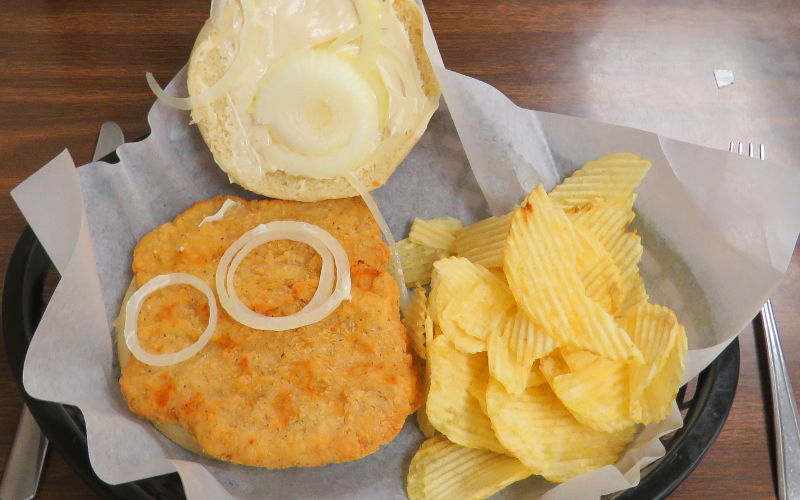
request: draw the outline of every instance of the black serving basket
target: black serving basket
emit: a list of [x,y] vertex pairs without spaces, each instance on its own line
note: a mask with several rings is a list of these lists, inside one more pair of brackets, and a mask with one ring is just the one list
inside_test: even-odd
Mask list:
[[[30,341],[45,308],[49,276],[55,272],[49,258],[32,230],[28,228],[22,234],[11,257],[6,274],[2,305],[2,325],[9,365],[31,412],[52,445],[87,483],[104,498],[131,500],[177,499],[185,497],[179,476],[175,473],[117,485],[109,485],[98,478],[89,462],[84,422],[80,411],[72,406],[34,399],[26,393],[22,384],[23,363]],[[722,428],[733,402],[739,374],[739,341],[735,339],[723,353],[693,381],[681,388],[676,399],[684,417],[684,427],[662,439],[667,451],[664,457],[647,467],[638,486],[609,496],[615,500],[654,499],[665,499],[696,467],[712,445]],[[112,154],[104,160],[116,161],[116,156]]]

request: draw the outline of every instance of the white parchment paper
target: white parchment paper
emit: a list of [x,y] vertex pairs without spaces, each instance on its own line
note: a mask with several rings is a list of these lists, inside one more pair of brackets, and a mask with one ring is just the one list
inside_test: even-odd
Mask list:
[[[374,192],[397,239],[404,236],[413,217],[457,216],[466,223],[509,210],[535,185],[542,182],[548,189],[585,162],[610,152],[635,152],[654,163],[638,192],[636,225],[646,247],[641,269],[653,301],[673,308],[686,327],[690,345],[684,380],[691,379],[713,360],[752,318],[786,271],[800,228],[800,170],[667,139],[651,133],[570,117],[518,108],[493,87],[438,66],[446,102],[434,116],[425,135],[385,186]],[[411,418],[396,439],[370,457],[346,464],[275,471],[231,465],[197,456],[176,446],[128,410],[119,390],[110,327],[130,278],[132,248],[142,235],[179,214],[195,201],[226,193],[254,197],[235,187],[215,165],[188,114],[156,103],[148,116],[152,134],[145,140],[119,147],[120,164],[92,163],[76,168],[65,151],[11,192],[62,276],[29,349],[24,372],[24,386],[33,397],[79,406],[86,420],[90,460],[99,477],[112,484],[178,471],[189,498],[404,498],[407,464],[422,438]],[[608,466],[555,486],[533,476],[502,491],[497,498],[591,499],[638,483],[640,469],[665,453],[658,437],[682,425],[675,407],[666,421],[646,427],[616,466]],[[182,71],[169,86],[172,94],[185,95],[185,75]],[[434,63],[441,62],[428,30],[426,38]]]

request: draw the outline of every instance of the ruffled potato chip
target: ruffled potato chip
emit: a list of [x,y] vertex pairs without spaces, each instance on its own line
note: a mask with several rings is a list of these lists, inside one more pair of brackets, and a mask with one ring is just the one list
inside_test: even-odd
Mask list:
[[640,236],[634,232],[628,231],[619,234],[609,241],[608,251],[618,268],[622,279],[622,291],[623,297],[621,307],[622,312],[648,300],[648,296],[638,268],[643,252]]
[[442,435],[425,441],[411,460],[407,484],[409,500],[478,500],[487,498],[510,484],[530,476],[531,472],[515,458],[489,451],[463,447],[449,441]]
[[474,378],[468,390],[471,395],[477,400],[483,412],[488,416],[486,405],[486,396],[487,388],[490,378],[487,373],[487,376]]
[[555,203],[562,207],[578,206],[598,200],[617,200],[627,198],[641,182],[652,164],[648,161],[632,155],[629,157],[614,156],[610,157],[602,157],[594,161],[588,162],[552,190],[550,194]]
[[533,471],[551,481],[562,482],[578,475],[616,462],[625,447],[635,436],[635,427],[612,433],[598,431],[578,422],[556,396],[548,384],[527,388],[521,397],[510,395],[498,381],[490,380],[487,389],[487,410],[498,439],[507,450]]
[[457,232],[461,229],[461,222],[457,219],[449,217],[440,218],[427,220],[415,218],[413,222],[410,230],[408,239],[417,244],[432,248],[440,249],[450,254],[455,250],[455,241]]
[[619,153],[604,156],[583,166],[550,192],[551,199],[566,211],[575,224],[592,232],[609,251],[621,274],[623,285],[622,311],[647,301],[647,294],[638,272],[638,264],[641,257],[641,245],[637,235],[625,230],[634,217],[632,206],[635,199],[634,189],[640,184],[650,167],[651,163],[631,153]]
[[[539,370],[548,381],[558,376],[567,374],[571,371],[569,366],[565,361],[562,354],[568,348],[562,347],[539,361]],[[587,351],[580,350],[584,352],[589,352]]]
[[534,364],[531,370],[528,374],[528,380],[527,378],[526,388],[539,386],[547,383],[547,380],[544,376],[541,370],[539,361],[534,363]]
[[578,226],[574,226],[578,245],[576,255],[576,262],[577,270],[585,287],[586,295],[606,311],[613,316],[617,315],[620,311],[623,295],[622,277],[609,252],[592,233]]
[[626,332],[615,323],[613,317],[588,297],[576,267],[577,239],[573,226],[562,210],[554,205],[540,186],[530,194],[524,206],[515,211],[505,249],[504,269],[509,285],[518,304],[545,333],[564,344],[571,343],[611,359],[642,363],[642,357]]
[[599,200],[576,207],[570,207],[565,210],[573,223],[597,237],[598,242],[606,249],[620,274],[622,291],[622,300],[617,312],[611,314],[617,314],[649,299],[638,269],[643,250],[640,237],[634,232],[625,230],[634,217],[632,206],[635,195],[631,193],[629,197],[612,201]]
[[482,266],[476,265],[465,258],[452,257],[439,260],[433,270],[431,285],[431,293],[429,299],[429,312],[435,323],[440,323],[440,313],[455,295],[464,289],[484,281],[499,286],[506,285],[502,279]]
[[450,338],[459,349],[467,353],[481,352],[486,350],[486,336],[505,322],[516,305],[506,283],[484,267],[474,264],[463,258],[452,257],[437,262],[435,266],[436,272],[436,281],[435,290],[432,294],[432,307],[437,311],[435,317],[443,333]]
[[418,356],[423,359],[426,359],[425,344],[425,322],[427,318],[427,300],[425,288],[419,287],[414,290],[414,292],[412,300],[403,317],[403,322],[406,328],[413,349]]
[[636,422],[645,424],[659,421],[665,418],[680,385],[680,380],[683,373],[686,349],[686,336],[673,311],[663,306],[644,303],[630,309],[618,322],[627,330],[645,358],[645,364],[629,367],[629,381],[631,397],[630,414]]
[[[424,370],[423,387],[424,387],[425,397],[421,406],[416,413],[416,418],[418,426],[422,433],[428,438],[433,437],[435,433],[435,429],[428,419],[426,407],[428,396],[430,390],[431,370],[430,361],[426,359]],[[435,328],[431,316],[426,314],[424,322],[424,327],[426,354],[427,358],[427,346],[432,345],[434,338],[434,332]]]
[[494,330],[489,336],[487,340],[487,355],[489,370],[492,377],[502,383],[508,392],[515,395],[521,394],[527,386],[528,376],[532,366],[526,366],[516,360],[510,353],[509,338],[505,328]]
[[589,351],[572,346],[563,346],[559,350],[561,357],[567,366],[569,371],[573,372],[581,370],[587,367],[599,359],[600,357]]
[[501,268],[503,264],[503,249],[510,227],[511,215],[510,213],[500,217],[492,217],[462,228],[456,235],[455,245],[456,255],[467,258],[474,263],[482,265],[487,268]]
[[520,395],[529,384],[534,362],[551,352],[559,346],[558,342],[545,334],[541,330],[536,328],[523,311],[518,309],[510,319],[506,321],[502,328],[495,329],[489,336],[487,343],[487,352],[490,372],[492,376],[503,384],[508,392],[515,395]]
[[485,354],[466,354],[458,350],[444,334],[435,338],[429,349],[428,353],[431,370],[430,387],[426,404],[427,417],[433,426],[452,441],[463,446],[489,450],[504,454],[506,452],[495,436],[488,418],[481,407],[480,402],[470,392],[470,386],[478,379],[488,379],[488,367]]
[[611,240],[618,234],[625,232],[635,216],[633,206],[637,194],[633,193],[626,197],[612,200],[597,199],[581,205],[564,207],[565,212],[574,224],[592,233],[607,248],[611,247]]
[[407,239],[397,242],[397,249],[404,276],[405,284],[409,287],[428,284],[431,280],[431,275],[434,262],[447,256],[447,252],[440,249],[431,248],[417,244]]
[[638,268],[643,250],[640,236],[627,229],[633,218],[634,191],[651,165],[632,153],[615,153],[586,164],[547,195],[541,186],[531,193],[522,207],[502,217],[492,217],[456,231],[453,242],[417,222],[424,236],[414,238],[460,256],[435,262],[426,317],[411,316],[427,347],[430,390],[426,410],[429,438],[413,459],[409,476],[410,498],[482,498],[532,473],[558,483],[617,461],[640,424],[661,421],[668,412],[680,384],[687,347],[685,332],[669,309],[648,304],[648,295]]
[[556,339],[548,335],[535,325],[523,310],[518,308],[514,314],[513,318],[505,325],[508,331],[508,335],[511,352],[519,363],[528,366],[537,360],[547,355],[560,345]]
[[680,327],[677,341],[671,351],[670,355],[662,368],[650,384],[645,389],[642,396],[637,405],[632,404],[631,413],[635,420],[644,423],[659,422],[665,418],[669,412],[680,386],[681,378],[685,369],[685,359],[688,347],[687,340],[683,327]]
[[596,430],[608,432],[621,431],[636,424],[630,415],[629,364],[618,361],[613,361],[589,354],[593,359],[588,363],[581,363],[580,368],[548,378],[548,383],[558,398],[578,421]]

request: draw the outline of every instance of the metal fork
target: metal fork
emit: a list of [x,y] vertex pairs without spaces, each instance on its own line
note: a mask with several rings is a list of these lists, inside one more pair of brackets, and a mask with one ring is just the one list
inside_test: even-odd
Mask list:
[[[779,332],[773,312],[771,301],[767,300],[760,311],[760,315],[766,339],[772,396],[775,439],[776,445],[778,477],[778,498],[782,500],[800,500],[800,418],[779,338]],[[729,151],[744,155],[744,143],[731,141]],[[766,160],[765,147],[762,143],[759,147],[759,159]],[[750,143],[747,149],[750,157],[755,157],[754,145]]]

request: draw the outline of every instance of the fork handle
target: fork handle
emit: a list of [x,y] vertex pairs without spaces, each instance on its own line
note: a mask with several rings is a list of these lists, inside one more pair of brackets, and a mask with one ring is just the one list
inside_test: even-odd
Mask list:
[[761,309],[761,318],[765,332],[769,361],[777,455],[778,489],[778,497],[782,500],[800,500],[800,421],[796,402],[779,340],[779,334],[772,307],[771,301],[768,300]]
[[0,485],[0,500],[28,500],[35,497],[48,443],[27,407],[23,406],[21,416]]

